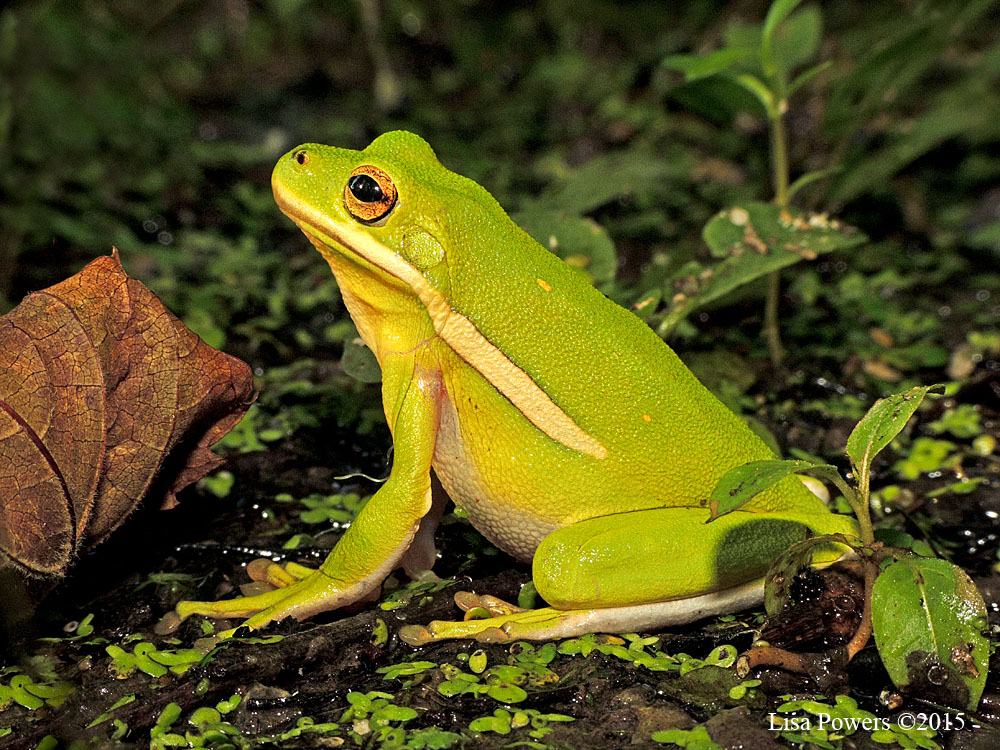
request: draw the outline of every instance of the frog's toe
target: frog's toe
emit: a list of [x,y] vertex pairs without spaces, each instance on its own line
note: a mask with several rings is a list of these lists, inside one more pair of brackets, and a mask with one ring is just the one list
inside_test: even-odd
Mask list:
[[290,562],[282,565],[265,558],[257,558],[249,563],[246,569],[249,576],[253,581],[266,583],[278,588],[288,586],[307,577],[316,570],[305,566]]
[[421,646],[436,640],[432,633],[424,625],[405,625],[400,628],[398,632],[400,639],[409,645],[415,647]]
[[467,621],[433,621],[427,625],[408,625],[401,627],[398,634],[401,640],[414,647],[428,644],[433,642],[454,639],[473,639],[480,642],[495,643],[501,643],[513,639],[508,636],[503,629],[503,621],[487,625],[485,620],[469,620]]
[[176,611],[169,611],[162,617],[153,628],[155,633],[159,635],[169,635],[175,632],[179,627],[182,621]]
[[175,608],[175,615],[182,621],[192,615],[201,615],[216,619],[240,618],[254,615],[280,601],[282,596],[287,593],[286,588],[280,588],[249,596],[241,596],[233,599],[217,601],[180,601]]
[[467,613],[465,619],[481,618],[483,613],[490,617],[503,616],[528,611],[523,608],[491,595],[479,595],[472,592],[461,591],[455,594],[454,601],[458,607]]

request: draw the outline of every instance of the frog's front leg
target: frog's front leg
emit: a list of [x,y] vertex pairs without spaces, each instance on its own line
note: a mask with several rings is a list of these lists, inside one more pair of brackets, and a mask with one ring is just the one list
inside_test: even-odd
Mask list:
[[416,353],[389,356],[383,364],[383,398],[394,438],[394,460],[389,479],[363,508],[319,569],[311,570],[293,564],[285,567],[286,578],[275,565],[257,575],[284,585],[274,590],[252,596],[216,602],[183,601],[174,610],[180,619],[196,613],[217,618],[249,617],[245,625],[255,629],[290,616],[301,620],[322,612],[339,608],[370,597],[390,572],[402,563],[421,522],[432,506],[430,466],[439,422],[441,390],[440,372],[428,362],[423,366],[419,360],[421,354],[426,357],[426,349],[418,349]]
[[[520,639],[539,640],[569,637],[592,632],[634,632],[687,623],[709,615],[739,610],[760,602],[763,592],[762,577],[773,560],[792,544],[814,533],[856,533],[851,518],[829,514],[735,512],[706,525],[709,511],[699,508],[658,508],[590,519],[556,530],[543,540],[533,558],[533,577],[537,590],[551,606],[535,610],[510,611],[504,602],[488,597],[466,597],[458,602],[463,609],[480,608],[495,616],[458,622],[435,621],[426,626],[404,626],[399,635],[412,645],[451,638],[471,638],[492,643]],[[840,555],[843,550],[832,549],[822,555],[827,563]]]

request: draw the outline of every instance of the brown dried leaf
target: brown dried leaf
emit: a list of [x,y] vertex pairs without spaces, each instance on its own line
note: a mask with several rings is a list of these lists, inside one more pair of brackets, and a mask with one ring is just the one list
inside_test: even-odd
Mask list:
[[63,573],[74,551],[100,542],[130,514],[151,488],[166,508],[174,505],[176,492],[215,468],[222,460],[208,449],[240,420],[252,401],[252,376],[246,364],[207,345],[170,313],[150,290],[124,272],[116,252],[95,260],[74,277],[29,296],[0,322],[0,552],[28,570],[40,573]]

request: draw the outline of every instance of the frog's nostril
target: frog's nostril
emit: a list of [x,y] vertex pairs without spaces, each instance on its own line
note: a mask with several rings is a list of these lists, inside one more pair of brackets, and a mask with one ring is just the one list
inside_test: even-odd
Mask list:
[[309,158],[308,153],[304,150],[298,150],[293,156],[294,160],[300,165],[304,165],[308,162]]

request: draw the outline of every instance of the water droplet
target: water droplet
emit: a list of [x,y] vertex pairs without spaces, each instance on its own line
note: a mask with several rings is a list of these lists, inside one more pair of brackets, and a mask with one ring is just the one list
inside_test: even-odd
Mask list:
[[948,680],[948,670],[941,665],[934,665],[927,670],[927,679],[931,684],[940,686],[946,684]]

